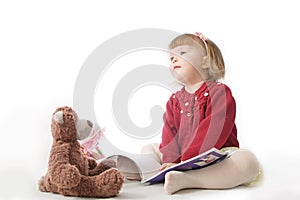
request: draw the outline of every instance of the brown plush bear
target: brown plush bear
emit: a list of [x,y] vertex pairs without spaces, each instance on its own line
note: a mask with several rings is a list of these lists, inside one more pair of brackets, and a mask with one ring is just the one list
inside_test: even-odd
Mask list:
[[50,192],[57,193],[68,196],[95,197],[112,197],[117,195],[122,187],[124,179],[122,174],[115,168],[115,162],[110,160],[105,160],[98,164],[95,159],[87,157],[82,153],[81,148],[76,135],[76,124],[78,120],[77,114],[69,107],[60,107],[53,113],[51,128],[53,138],[53,142],[48,163],[48,169],[46,175],[41,178],[39,182],[39,190],[43,192]]

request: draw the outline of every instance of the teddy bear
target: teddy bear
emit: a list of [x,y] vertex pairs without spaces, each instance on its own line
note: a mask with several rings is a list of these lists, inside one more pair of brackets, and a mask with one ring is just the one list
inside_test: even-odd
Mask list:
[[102,162],[98,163],[94,158],[85,156],[81,150],[81,146],[78,140],[76,128],[78,120],[78,117],[75,111],[70,107],[65,106],[56,109],[52,116],[51,130],[53,139],[53,143],[51,148],[46,175],[39,180],[39,190],[43,192],[49,192],[61,194],[67,196],[94,197],[112,197],[118,195],[123,185],[124,178],[121,172],[115,168],[116,166],[115,162],[111,160],[103,160]]

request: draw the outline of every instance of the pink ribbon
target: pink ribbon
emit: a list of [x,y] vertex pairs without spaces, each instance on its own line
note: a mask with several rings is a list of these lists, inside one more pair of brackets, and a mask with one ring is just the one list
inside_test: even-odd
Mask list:
[[208,52],[208,48],[207,43],[208,38],[205,36],[203,36],[205,35],[199,32],[195,32],[195,35],[200,38],[203,42],[205,46],[207,52]]

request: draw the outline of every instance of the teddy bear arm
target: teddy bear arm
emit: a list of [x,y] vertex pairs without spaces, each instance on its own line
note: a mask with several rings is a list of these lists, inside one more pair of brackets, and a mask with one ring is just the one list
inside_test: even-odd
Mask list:
[[81,175],[79,171],[75,166],[70,164],[70,158],[71,148],[72,150],[71,144],[67,143],[64,143],[64,144],[57,146],[53,150],[53,154],[51,155],[57,155],[52,157],[53,159],[53,164],[50,171],[49,172],[51,181],[56,185],[61,188],[70,188],[74,187],[78,185],[80,181]]
[[54,165],[59,162],[61,164],[66,164],[70,162],[71,145],[68,143],[63,143],[65,144],[53,145],[53,146],[51,150],[50,158],[49,159],[50,165]]
[[51,168],[51,170],[49,170],[50,179],[52,183],[53,183],[60,188],[71,188],[76,186],[80,183],[81,177],[81,175],[78,169],[74,166],[70,164],[63,164],[59,163]]

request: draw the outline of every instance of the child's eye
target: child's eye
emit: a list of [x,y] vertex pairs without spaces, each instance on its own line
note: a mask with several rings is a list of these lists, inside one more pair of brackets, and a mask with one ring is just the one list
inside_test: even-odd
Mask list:
[[173,61],[174,57],[173,55],[171,58],[170,56],[170,61]]
[[181,51],[180,54],[181,55],[185,54],[187,52]]

